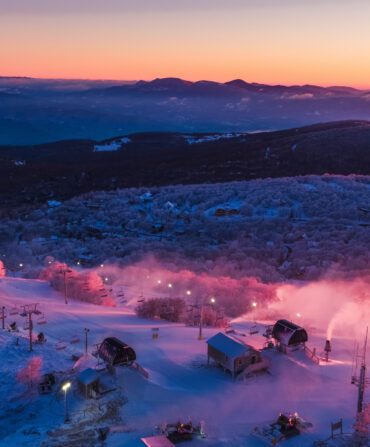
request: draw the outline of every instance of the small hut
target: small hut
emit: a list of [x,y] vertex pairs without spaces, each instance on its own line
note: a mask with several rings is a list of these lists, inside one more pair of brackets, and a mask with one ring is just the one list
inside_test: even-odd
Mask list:
[[90,368],[87,368],[78,375],[77,380],[78,388],[82,395],[83,394],[85,398],[95,398],[99,392],[99,384],[100,382],[98,373],[94,370]]
[[251,365],[261,362],[261,357],[260,352],[251,346],[244,343],[236,338],[230,336],[220,332],[207,341],[208,347],[208,363],[211,358],[216,364],[221,366],[224,370],[230,372],[234,377]]
[[304,346],[308,339],[308,336],[306,330],[299,326],[285,319],[282,319],[277,321],[273,327],[272,332],[272,336],[275,340],[279,348],[282,352],[287,352],[287,348],[296,348],[300,346]]
[[134,350],[128,345],[121,341],[115,337],[109,337],[104,340],[99,347],[98,352],[99,357],[103,359],[105,363],[111,366],[124,365],[131,365],[136,359],[136,354]]
[[48,394],[52,392],[52,389],[55,384],[55,377],[52,373],[48,373],[43,375],[42,380],[38,385],[38,389],[40,394]]

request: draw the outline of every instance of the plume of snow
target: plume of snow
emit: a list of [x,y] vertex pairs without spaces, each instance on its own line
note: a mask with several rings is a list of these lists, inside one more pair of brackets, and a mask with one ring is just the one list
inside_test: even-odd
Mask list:
[[366,277],[347,281],[340,281],[324,280],[302,284],[282,284],[277,289],[277,296],[278,300],[269,306],[267,317],[284,318],[289,319],[312,329],[323,329],[326,334],[326,338],[330,340],[341,335],[351,336],[355,338],[362,336],[366,327],[370,320],[370,295],[368,291],[370,278]]
[[[63,294],[66,286],[67,297],[78,300],[106,306],[114,306],[115,304],[114,300],[108,288],[104,285],[103,278],[96,273],[91,271],[84,273],[82,273],[70,268],[65,264],[56,261],[52,263],[41,272],[40,279],[48,281],[53,288]],[[64,273],[66,270],[66,283],[64,279]]]
[[167,297],[182,298],[189,303],[199,302],[210,303],[214,301],[214,307],[223,308],[226,314],[231,317],[235,317],[250,311],[252,302],[266,303],[274,299],[276,286],[271,284],[264,284],[257,277],[247,276],[236,279],[226,275],[219,271],[211,273],[199,272],[182,268],[179,261],[179,265],[162,263],[151,256],[147,256],[141,261],[128,266],[108,265],[104,264],[104,269],[98,268],[95,272],[102,270],[109,279],[109,283],[115,287],[124,286],[127,291],[127,295],[132,297],[133,304],[137,302],[138,297],[152,298],[159,297],[163,298]]

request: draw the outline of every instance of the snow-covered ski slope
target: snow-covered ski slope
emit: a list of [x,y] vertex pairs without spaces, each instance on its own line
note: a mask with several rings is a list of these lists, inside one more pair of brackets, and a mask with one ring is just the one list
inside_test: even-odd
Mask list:
[[[0,283],[0,303],[8,310],[15,305],[37,302],[47,321],[46,325],[38,326],[35,319],[35,332],[43,331],[47,339],[45,345],[35,345],[33,354],[28,352],[27,331],[22,329],[24,319],[20,315],[8,316],[5,325],[16,320],[21,329],[20,335],[0,330],[0,392],[2,397],[0,405],[0,446],[54,446],[45,431],[63,428],[64,416],[63,392],[55,392],[49,395],[38,396],[36,385],[30,389],[15,380],[16,372],[24,368],[31,357],[39,355],[42,359],[41,373],[70,370],[74,365],[70,355],[84,352],[84,327],[89,328],[88,340],[90,353],[94,349],[93,345],[108,336],[115,336],[133,347],[136,351],[138,363],[148,371],[149,379],[128,368],[118,367],[115,385],[127,401],[120,409],[122,421],[113,427],[105,445],[109,447],[138,446],[139,438],[152,435],[155,425],[190,419],[195,423],[204,421],[208,439],[192,441],[189,446],[235,447],[264,445],[250,435],[254,427],[276,419],[280,411],[298,412],[304,419],[313,423],[312,431],[283,443],[287,447],[312,445],[313,441],[328,438],[331,423],[343,418],[345,431],[349,431],[355,417],[357,390],[350,382],[354,339],[351,332],[340,331],[332,339],[333,350],[329,364],[314,364],[302,351],[286,355],[271,350],[265,353],[271,363],[270,374],[262,374],[242,382],[236,381],[219,369],[207,366],[206,353],[206,339],[218,332],[215,328],[204,328],[204,341],[198,341],[198,329],[174,323],[137,319],[132,309],[122,307],[110,308],[72,301],[66,306],[62,296],[52,290],[46,282],[13,278],[1,278]],[[240,338],[258,348],[262,347],[265,340],[261,335],[266,322],[258,322],[259,334],[249,336],[249,329],[253,323],[243,316],[231,323]],[[73,382],[69,397],[72,424],[81,419],[81,412],[92,403],[80,397],[71,375],[66,377]],[[323,351],[326,335],[326,327],[309,327],[309,348],[317,347],[318,355]],[[61,340],[67,344],[66,350],[56,351],[56,344]],[[159,327],[159,339],[152,339],[152,327]],[[76,334],[81,342],[74,344],[69,343]]]

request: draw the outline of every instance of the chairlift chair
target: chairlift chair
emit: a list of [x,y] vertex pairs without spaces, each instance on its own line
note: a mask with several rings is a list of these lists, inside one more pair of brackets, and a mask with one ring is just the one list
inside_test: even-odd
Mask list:
[[44,314],[40,314],[42,315],[39,317],[38,316],[37,323],[39,325],[43,325],[47,323],[47,322],[46,318]]
[[66,349],[67,346],[65,342],[61,340],[59,340],[56,344],[55,348],[58,352],[59,351]]
[[77,334],[74,334],[71,339],[70,342],[70,344],[76,344],[80,342],[80,339]]
[[11,308],[9,312],[10,315],[17,315],[19,314],[19,310],[17,306],[15,306]]

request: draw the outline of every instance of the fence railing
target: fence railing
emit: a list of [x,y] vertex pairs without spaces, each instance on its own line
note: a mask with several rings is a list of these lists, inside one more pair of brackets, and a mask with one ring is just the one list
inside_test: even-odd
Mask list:
[[304,348],[304,350],[307,356],[313,360],[316,364],[320,364],[320,359],[316,354],[316,350],[315,348],[312,350],[305,345]]

